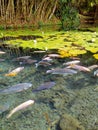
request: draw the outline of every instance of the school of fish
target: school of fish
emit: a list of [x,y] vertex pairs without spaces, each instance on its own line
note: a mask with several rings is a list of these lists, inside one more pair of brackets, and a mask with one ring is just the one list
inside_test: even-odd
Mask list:
[[[31,56],[23,56],[12,59],[13,62],[18,62],[20,66],[17,67],[13,69],[9,70],[8,71],[4,76],[6,76],[10,77],[14,76],[14,77],[19,75],[21,71],[22,73],[24,69],[25,71],[25,67],[21,65],[30,65],[34,64],[37,70],[38,67],[49,67],[51,68],[46,71],[46,74],[57,75],[69,76],[76,75],[77,73],[82,71],[85,72],[89,73],[94,70],[93,76],[94,76],[98,77],[98,65],[94,65],[86,67],[87,66],[82,66],[80,60],[74,60],[66,62],[61,65],[63,66],[62,68],[58,67],[56,68],[52,68],[56,58],[60,58],[60,55],[58,54],[47,54],[39,61],[38,61],[34,59],[33,60]],[[22,83],[14,84],[14,85],[6,87],[5,89],[0,89],[0,95],[12,94],[21,92],[30,88],[34,85],[33,84],[29,82],[24,82]],[[5,117],[9,118],[14,114],[19,111],[24,109],[32,105],[35,101],[30,99],[30,100],[24,102],[12,109],[8,115]],[[54,85],[56,88],[56,82],[54,81],[46,81],[48,82],[44,82],[36,88],[35,88],[31,91],[34,93],[39,92],[43,90],[47,90],[53,87]],[[0,109],[1,113],[9,109],[11,107],[7,104],[5,104],[1,106],[0,105]],[[0,54],[6,54],[6,52],[0,51]],[[33,53],[44,53],[40,51],[37,52],[37,51]],[[2,59],[1,59],[2,62],[6,60]],[[98,90],[98,86],[97,88],[94,90]]]

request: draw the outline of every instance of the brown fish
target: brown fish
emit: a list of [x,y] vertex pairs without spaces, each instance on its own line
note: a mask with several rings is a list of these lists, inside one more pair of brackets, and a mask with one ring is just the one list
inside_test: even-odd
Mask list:
[[13,59],[13,61],[23,61],[28,59],[32,56],[21,56],[23,57],[18,57]]
[[37,62],[37,60],[29,59],[19,62],[20,65],[28,64],[32,64]]
[[42,66],[46,67],[51,65],[49,62],[45,61],[38,61],[40,62],[36,63],[36,69],[38,66]]
[[98,65],[94,65],[87,67],[91,70],[96,69],[94,68],[98,68]]
[[42,84],[37,88],[33,90],[33,92],[37,92],[43,90],[49,89],[55,85],[56,83],[52,81],[53,82],[46,82]]
[[86,67],[74,64],[72,65],[70,65],[65,68],[72,68],[77,70],[86,72],[90,72],[90,69]]

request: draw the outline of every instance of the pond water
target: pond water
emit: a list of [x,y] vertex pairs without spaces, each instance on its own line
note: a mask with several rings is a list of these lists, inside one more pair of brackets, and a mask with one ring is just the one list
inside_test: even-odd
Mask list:
[[[20,49],[12,49],[1,47],[1,51],[7,52],[4,54],[0,54],[0,97],[0,130],[57,130],[71,130],[71,124],[73,129],[74,130],[98,130],[98,76],[94,76],[94,73],[98,68],[95,68],[89,72],[79,71],[75,74],[68,75],[70,74],[64,75],[60,70],[57,74],[47,73],[48,70],[52,70],[58,68],[65,68],[64,63],[75,60],[79,60],[80,61],[79,65],[83,66],[88,67],[92,65],[98,65],[98,60],[93,58],[90,52],[84,55],[80,55],[76,57],[63,57],[65,58],[57,57],[52,57],[48,63],[50,64],[44,66],[45,63],[39,64],[41,60],[49,55],[47,54],[51,54],[58,53],[54,50],[46,51],[38,50],[34,52],[34,50],[29,52],[28,50],[24,51]],[[1,90],[7,89],[10,85],[10,87],[22,83],[31,83],[32,85],[31,87],[25,90],[24,89],[20,92],[4,93],[3,94]],[[35,100],[34,104],[24,109],[20,110],[15,113],[8,119],[7,116],[11,110],[24,102],[29,100]],[[52,82],[56,85],[50,85],[50,88],[48,89],[49,85],[45,84],[45,88],[33,93],[33,90],[37,88],[47,82]],[[25,67],[22,71],[14,75],[5,75],[19,67]],[[22,57],[24,56],[30,56],[31,62],[23,59],[18,57]],[[66,121],[67,119],[67,123],[65,123]],[[75,122],[73,126],[73,122]],[[77,58],[79,59],[72,59]]]

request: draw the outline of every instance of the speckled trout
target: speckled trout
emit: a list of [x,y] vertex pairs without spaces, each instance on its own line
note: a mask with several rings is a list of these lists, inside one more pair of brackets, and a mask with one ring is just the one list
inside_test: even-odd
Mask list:
[[24,90],[26,90],[32,86],[32,84],[30,83],[19,83],[21,84],[17,84],[7,88],[8,89],[0,90],[0,94],[8,94],[20,92]]
[[19,111],[26,108],[31,105],[34,104],[34,100],[29,100],[19,105],[12,110],[10,112],[7,116],[7,118],[9,118],[15,113],[18,111]]

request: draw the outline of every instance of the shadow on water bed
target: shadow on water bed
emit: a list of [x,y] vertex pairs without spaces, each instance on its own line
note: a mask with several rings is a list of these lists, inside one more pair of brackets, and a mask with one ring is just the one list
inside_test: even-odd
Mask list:
[[[94,76],[94,72],[98,69],[97,67],[87,72],[76,70],[78,72],[74,74],[69,74],[67,71],[67,75],[64,75],[63,69],[68,66],[62,64],[76,60],[70,58],[78,58],[80,61],[79,65],[83,66],[88,67],[92,65],[98,65],[98,60],[93,57],[91,51],[84,55],[80,55],[76,57],[66,57],[62,58],[57,56],[59,55],[54,55],[43,62],[39,62],[50,54],[56,54],[55,50],[51,50],[43,52],[39,50],[35,52],[29,53],[28,49],[25,51],[20,50],[10,52],[6,47],[6,49],[2,48],[6,53],[4,54],[0,54],[0,58],[5,59],[5,60],[0,62],[0,90],[8,89],[8,88],[21,83],[31,83],[32,85],[31,87],[25,90],[24,89],[20,92],[5,94],[0,93],[0,130],[29,130],[73,130],[87,130],[98,130],[98,119],[97,114],[98,116],[98,76]],[[35,101],[35,103],[27,108],[16,112],[10,118],[6,118],[10,111],[22,103],[31,99]],[[5,74],[9,73],[19,67],[24,67],[24,69],[20,72],[15,75],[5,76]],[[57,68],[61,69],[59,71],[55,71],[55,73],[46,73],[47,71],[50,72]],[[47,82],[51,83],[52,81],[56,85],[43,84]],[[32,91],[38,89],[39,91],[35,93]],[[51,65],[45,65],[48,61]],[[36,62],[31,61],[36,59]],[[31,57],[25,57],[29,55]]]

